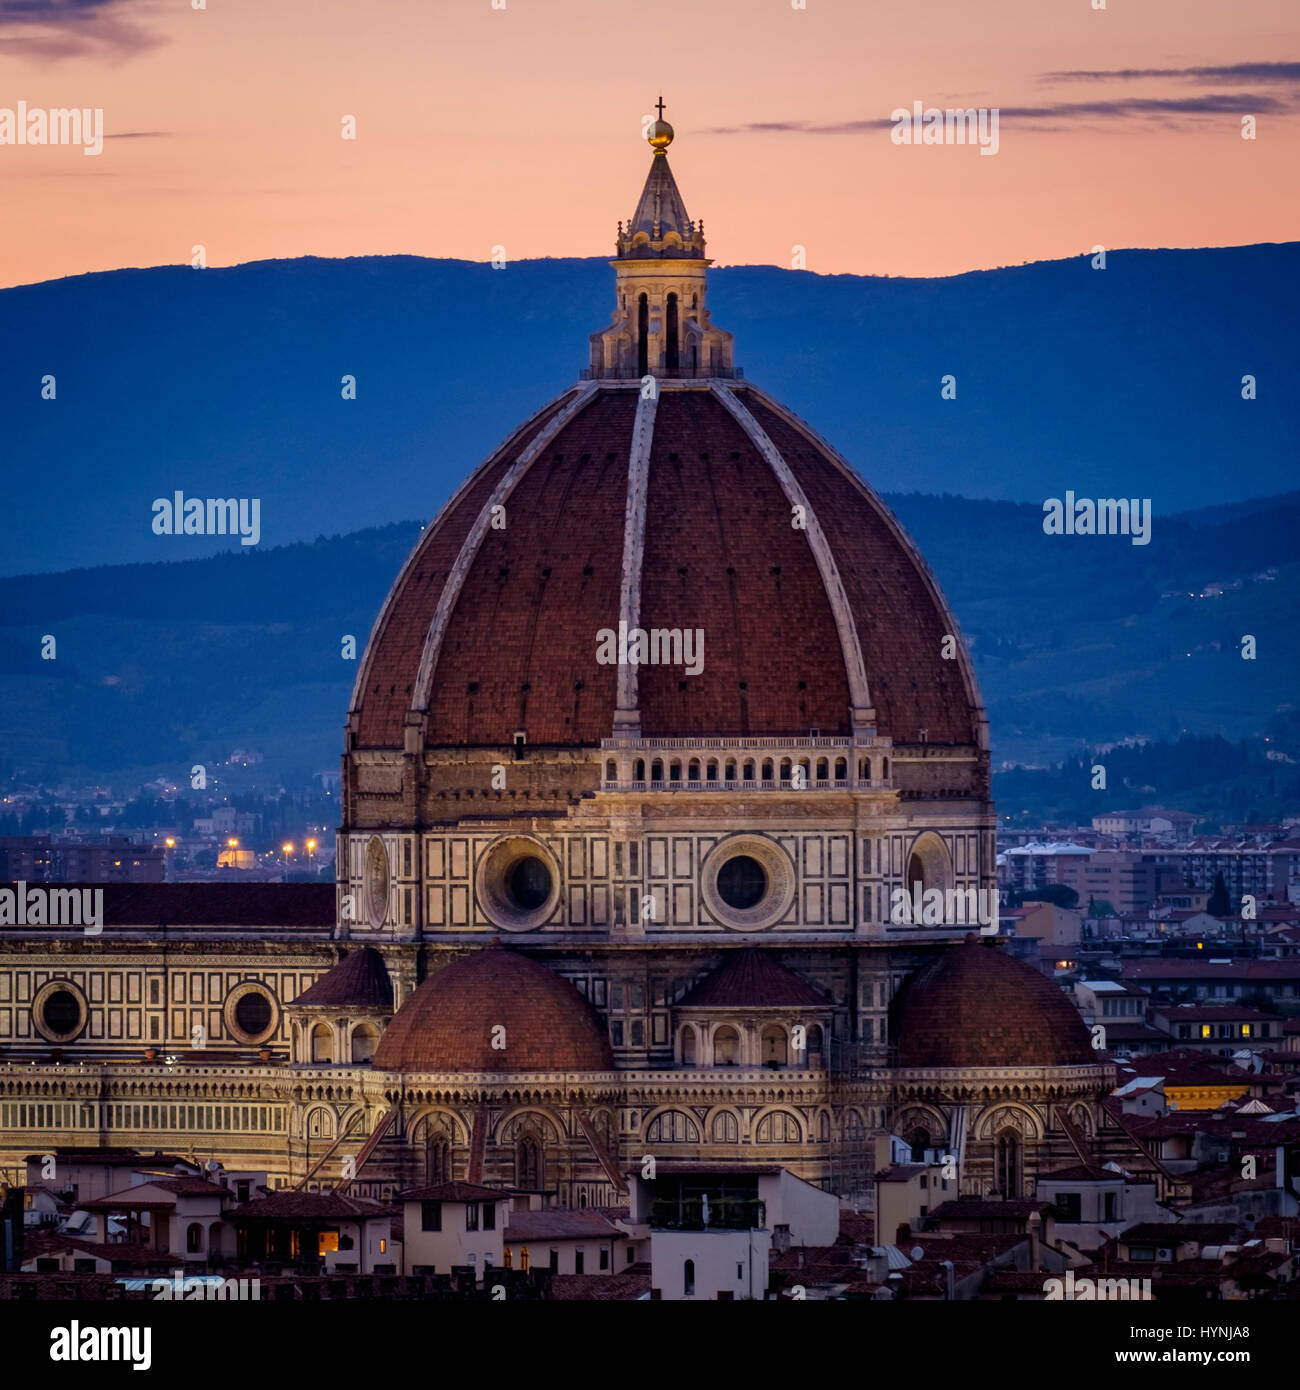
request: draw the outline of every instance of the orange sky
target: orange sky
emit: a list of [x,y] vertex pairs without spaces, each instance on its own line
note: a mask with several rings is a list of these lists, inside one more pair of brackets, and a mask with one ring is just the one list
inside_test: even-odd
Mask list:
[[[649,162],[639,126],[661,86],[678,136],[670,156],[689,211],[705,220],[710,252],[722,263],[789,263],[800,243],[811,271],[932,275],[1074,254],[1091,247],[1226,245],[1300,237],[1300,7],[1292,0],[1111,0],[1099,11],[1087,0],[805,0],[705,0],[660,7],[595,0],[474,0],[209,0],[201,11],[179,0],[0,0],[0,107],[103,107],[107,139],[98,158],[69,147],[0,146],[0,286],[126,266],[187,263],[197,242],[213,266],[274,257],[404,253],[486,260],[499,243],[509,258],[610,253],[617,218],[629,216]],[[994,158],[969,147],[905,147],[890,142],[888,113],[919,100],[929,105],[1000,107],[1000,150]],[[1258,115],[1258,139],[1241,139],[1241,114]],[[342,116],[356,116],[358,139],[340,139]]]

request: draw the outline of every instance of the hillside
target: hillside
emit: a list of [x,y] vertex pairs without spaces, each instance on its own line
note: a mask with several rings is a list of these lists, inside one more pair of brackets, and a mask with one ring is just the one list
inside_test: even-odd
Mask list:
[[[341,659],[341,638],[351,634],[362,649],[379,606],[421,527],[408,522],[281,547],[262,547],[201,559],[0,579],[0,781],[17,774],[59,780],[74,771],[97,780],[222,761],[234,746],[258,748],[267,756],[258,777],[293,784],[336,763],[356,663]],[[1300,498],[1262,499],[1214,524],[1205,517],[1157,519],[1151,546],[1134,547],[1121,538],[1048,537],[1042,533],[1040,507],[909,493],[888,499],[929,560],[971,644],[990,716],[997,762],[1051,763],[1109,741],[1195,734],[1257,739],[1295,698],[1300,668],[1293,638],[1300,605]],[[40,638],[57,636],[58,660],[40,660]],[[1257,660],[1240,659],[1240,636],[1256,637]],[[1199,597],[1216,582],[1222,595]]]
[[[516,262],[497,272],[486,265],[398,256],[266,262],[197,272],[185,266],[116,271],[0,290],[0,433],[10,487],[0,575],[196,557],[229,546],[221,541],[153,535],[151,501],[173,495],[260,498],[264,547],[433,514],[457,482],[526,414],[571,383],[585,360],[587,334],[609,321],[611,278],[605,259]],[[809,419],[880,490],[1035,502],[1064,494],[1152,497],[1158,516],[1266,496],[1294,487],[1300,436],[1293,384],[1300,376],[1300,243],[1203,250],[1111,252],[1104,272],[1082,257],[932,280],[819,275],[760,266],[715,270],[710,299],[717,323],[733,331],[745,373]],[[1240,399],[1244,374],[1258,378],[1258,399]],[[940,399],[940,378],[956,376],[957,400]],[[356,377],[356,400],[341,399],[343,375]],[[41,399],[45,375],[55,377],[55,400]]]

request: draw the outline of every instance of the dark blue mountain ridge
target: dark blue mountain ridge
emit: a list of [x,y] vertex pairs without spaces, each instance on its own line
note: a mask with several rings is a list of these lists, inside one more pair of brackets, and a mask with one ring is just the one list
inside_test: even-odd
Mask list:
[[[0,574],[197,557],[231,547],[228,541],[153,535],[151,501],[173,495],[260,498],[264,547],[434,514],[458,482],[527,414],[573,381],[585,360],[587,334],[608,322],[613,284],[604,258],[520,261],[499,270],[471,262],[393,256],[270,261],[202,271],[172,266],[86,275],[0,291],[0,448],[10,483]],[[788,404],[831,440],[877,489],[1032,502],[1063,494],[1152,497],[1157,514],[1237,503],[1294,488],[1300,447],[1294,384],[1300,373],[1300,242],[1230,248],[1110,252],[1104,272],[1082,257],[935,279],[812,274],[756,265],[715,270],[710,299],[716,321],[736,333],[737,359],[750,378]],[[957,377],[957,400],[940,399],[940,377]],[[1258,400],[1241,399],[1241,377],[1257,377]],[[357,377],[357,400],[340,398],[344,374]],[[55,375],[57,399],[41,400],[41,377]]]
[[[423,525],[409,521],[363,531],[194,559],[0,578],[0,782],[135,781],[223,760],[235,746],[264,752],[257,777],[292,787],[335,762],[356,664],[341,657],[345,634],[363,646],[380,605]],[[1044,536],[1035,504],[889,493],[887,500],[929,560],[973,649],[998,762],[1047,763],[1102,744],[1191,733],[1239,738],[1281,737],[1274,721],[1295,705],[1300,663],[1294,637],[1300,613],[1300,496],[1265,499],[1216,523],[1193,524],[1180,514],[1157,521],[1150,546],[1132,547],[1125,538]],[[1299,718],[1273,752],[1300,762]],[[1241,635],[1257,639],[1257,660],[1241,660]],[[57,660],[41,660],[42,638],[57,638]]]

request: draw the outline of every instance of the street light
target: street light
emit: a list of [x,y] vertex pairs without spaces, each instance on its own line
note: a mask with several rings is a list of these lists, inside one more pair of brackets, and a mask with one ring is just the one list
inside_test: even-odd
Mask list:
[[282,847],[282,851],[285,857],[285,881],[288,882],[289,863],[289,859],[293,852],[295,846],[290,842],[286,842]]
[[309,839],[304,843],[309,857],[309,869],[314,869],[314,851],[316,847],[316,841],[313,839]]

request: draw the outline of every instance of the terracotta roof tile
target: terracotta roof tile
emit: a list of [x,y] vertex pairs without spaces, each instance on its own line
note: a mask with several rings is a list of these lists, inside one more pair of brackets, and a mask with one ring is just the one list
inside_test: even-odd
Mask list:
[[678,1003],[683,1007],[741,1008],[757,1007],[826,1008],[831,1003],[824,994],[783,964],[775,952],[751,948],[728,952],[718,967],[691,988]]
[[485,1187],[477,1184],[459,1181],[451,1181],[408,1190],[398,1194],[397,1201],[402,1202],[418,1201],[473,1202],[508,1200],[511,1194],[505,1190]]
[[292,1002],[297,1006],[314,1006],[392,1008],[393,989],[382,955],[373,947],[365,946],[343,957],[339,962]]
[[1098,1064],[1099,1059],[1080,1015],[1059,987],[1029,965],[973,937],[962,944],[940,948],[934,957],[909,977],[890,1005],[890,1036],[897,1040],[897,1065],[903,1068],[1044,1066]]
[[[572,984],[554,971],[516,951],[493,944],[453,961],[428,978],[400,1008],[381,1038],[372,1062],[375,1070],[499,1072],[554,1071],[607,1071],[614,1065],[605,1027]],[[493,1048],[494,1028],[504,1026],[504,1048]]]

